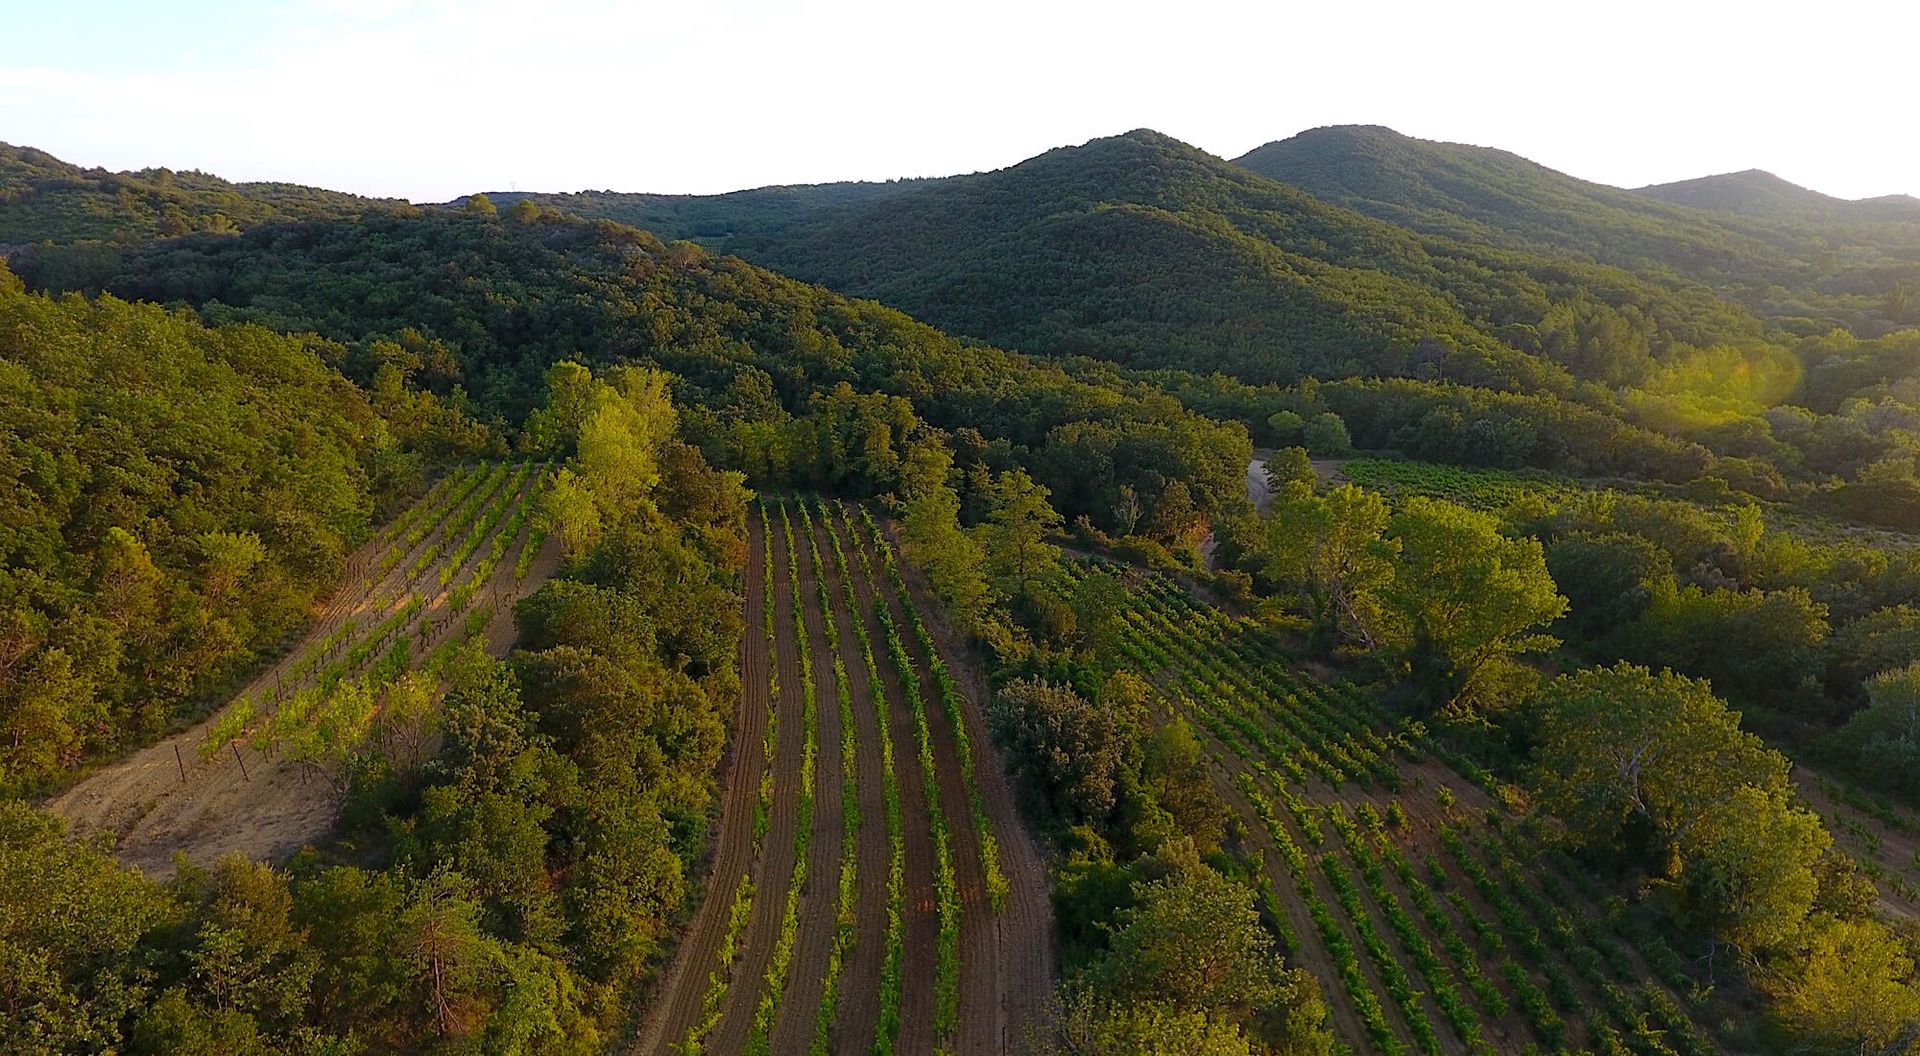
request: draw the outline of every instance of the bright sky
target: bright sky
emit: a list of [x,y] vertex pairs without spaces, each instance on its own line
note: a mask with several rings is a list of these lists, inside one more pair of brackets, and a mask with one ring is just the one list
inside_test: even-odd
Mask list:
[[1589,3],[1392,0],[1073,2],[1062,0],[677,0],[307,0],[0,0],[0,140],[39,147],[78,164],[123,169],[160,165],[431,202],[482,189],[714,192],[770,184],[935,175],[1002,167],[1048,149],[1145,125],[1227,157],[1318,124],[1380,123],[1420,137],[1499,146],[1584,178],[1630,187],[1758,166],[1836,196],[1920,193],[1920,136],[1912,135],[1920,6],[1904,0],[1832,0],[1791,6],[1762,0],[1609,0]]

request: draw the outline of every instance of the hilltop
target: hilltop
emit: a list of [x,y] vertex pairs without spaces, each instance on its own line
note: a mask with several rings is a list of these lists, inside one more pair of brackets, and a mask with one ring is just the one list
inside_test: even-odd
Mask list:
[[1333,202],[1418,231],[1485,242],[1531,252],[1568,253],[1647,274],[1666,274],[1705,284],[1790,330],[1811,335],[1842,326],[1866,337],[1918,322],[1909,294],[1920,280],[1920,204],[1898,196],[1854,203],[1830,198],[1757,170],[1629,191],[1581,180],[1499,149],[1416,139],[1379,126],[1336,126],[1316,129],[1264,145],[1237,159],[1237,163]]
[[370,198],[289,183],[269,182],[231,182],[202,172],[152,168],[126,173],[76,166],[37,149],[0,143],[0,245],[88,240],[140,241],[201,231],[227,234],[276,220],[346,216],[370,210],[403,211],[413,208],[405,201]]

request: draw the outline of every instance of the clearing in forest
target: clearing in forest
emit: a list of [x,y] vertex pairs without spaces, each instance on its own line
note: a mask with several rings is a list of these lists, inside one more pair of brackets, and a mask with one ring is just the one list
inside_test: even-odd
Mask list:
[[745,634],[741,647],[743,698],[735,719],[706,894],[651,1001],[632,1049],[639,1053],[998,1053],[1021,1050],[1050,990],[1051,921],[1044,869],[986,736],[979,680],[927,597],[902,571],[884,534],[864,511],[834,502],[770,500],[750,511]]
[[230,852],[275,861],[325,835],[335,821],[348,762],[356,753],[375,746],[398,767],[417,767],[432,755],[432,713],[440,691],[439,671],[460,644],[477,635],[490,653],[503,656],[513,641],[512,607],[558,568],[558,546],[535,515],[551,474],[545,466],[495,461],[457,468],[350,557],[339,589],[318,607],[307,635],[206,720],[92,774],[47,804],[80,835],[110,833],[119,858],[155,876],[171,873],[176,853],[202,865]]

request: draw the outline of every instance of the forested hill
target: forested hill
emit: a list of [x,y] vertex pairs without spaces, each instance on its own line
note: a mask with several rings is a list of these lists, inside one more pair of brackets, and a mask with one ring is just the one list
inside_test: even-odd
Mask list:
[[1833,197],[1792,183],[1764,170],[1754,169],[1638,188],[1634,194],[1711,211],[1742,214],[1764,219],[1788,219],[1832,223],[1880,221],[1920,222],[1920,200],[1906,195],[1892,195],[1855,201]]
[[[737,236],[764,235],[816,217],[819,212],[878,201],[938,180],[896,180],[884,182],[840,182],[823,184],[772,186],[715,195],[679,195],[617,192],[608,190],[565,193],[487,192],[486,197],[498,208],[505,209],[523,200],[591,219],[607,219],[648,231],[665,240],[691,239],[707,243],[722,243]],[[448,204],[463,208],[469,197]]]
[[97,168],[85,170],[37,149],[0,143],[0,247],[45,241],[70,242],[81,240],[139,241],[197,231],[232,232],[272,220],[347,216],[370,209],[403,210],[412,208],[403,201],[365,198],[345,193],[285,183],[233,183],[204,173],[157,168],[117,173]]
[[765,236],[735,239],[726,248],[775,269],[894,305],[946,329],[1034,352],[1091,354],[1136,365],[1224,371],[1258,381],[1366,374],[1437,376],[1526,389],[1565,389],[1564,367],[1604,376],[1577,352],[1555,364],[1546,353],[1574,330],[1567,311],[1627,312],[1655,352],[1678,342],[1700,345],[1759,334],[1753,318],[1685,283],[1648,280],[1567,258],[1549,259],[1409,231],[1325,202],[1157,133],[1145,130],[1053,151],[1002,171],[945,180]]
[[20,271],[35,286],[104,289],[127,298],[193,304],[211,321],[252,321],[285,331],[313,331],[347,344],[343,366],[356,380],[375,381],[368,343],[391,337],[411,348],[419,382],[430,391],[503,423],[518,422],[544,398],[547,368],[569,358],[596,364],[643,362],[675,372],[689,438],[750,475],[750,482],[868,491],[893,477],[920,419],[963,435],[968,460],[997,469],[1022,464],[1051,489],[1061,512],[1110,526],[1124,489],[1138,504],[1132,515],[1174,537],[1242,495],[1250,442],[1244,428],[1199,417],[1145,384],[1079,372],[994,348],[965,343],[881,305],[849,299],[742,262],[606,221],[586,221],[525,203],[500,215],[484,208],[269,226],[234,236],[197,235],[131,250],[115,261],[87,255],[84,264],[107,269],[77,282],[83,269],[51,248],[24,255]]
[[1502,150],[1415,139],[1376,125],[1319,128],[1254,149],[1236,163],[1322,198],[1419,231],[1538,252],[1566,253],[1642,272],[1666,272],[1705,283],[1796,333],[1819,334],[1838,326],[1868,337],[1920,321],[1920,203],[1896,197],[1852,203],[1826,197],[1757,171],[1628,191],[1580,180]]

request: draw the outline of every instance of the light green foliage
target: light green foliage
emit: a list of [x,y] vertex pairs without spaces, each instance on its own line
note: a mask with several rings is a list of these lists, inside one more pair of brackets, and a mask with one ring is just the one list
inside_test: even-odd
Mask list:
[[1276,496],[1270,514],[1264,519],[1260,553],[1267,578],[1300,596],[1317,642],[1329,646],[1347,642],[1370,649],[1381,645],[1388,630],[1382,605],[1386,588],[1391,584],[1400,544],[1384,537],[1390,513],[1379,495],[1348,485],[1317,495],[1309,486],[1295,483]]
[[1790,1034],[1813,1051],[1832,1054],[1886,1051],[1898,1038],[1911,1038],[1915,1023],[1920,1023],[1920,979],[1910,954],[1886,927],[1873,920],[1839,920],[1825,917],[1813,920],[1803,944],[1770,987],[1776,998],[1773,1014]]
[[1301,447],[1283,447],[1277,449],[1266,459],[1264,468],[1266,479],[1270,489],[1277,492],[1293,482],[1313,487],[1317,484],[1318,478],[1306,449]]
[[1048,489],[1036,483],[1022,470],[1014,469],[997,475],[985,486],[989,507],[986,523],[977,529],[979,540],[1000,591],[1006,596],[1018,596],[1042,566],[1057,556],[1058,548],[1047,541],[1049,536],[1058,531],[1062,523],[1061,515],[1048,503]]
[[1253,1044],[1237,1024],[1209,1015],[1206,1011],[1138,1001],[1102,1003],[1088,991],[1078,991],[1063,1010],[1052,1046],[1045,1051],[1051,1056],[1254,1056]]
[[1301,441],[1305,448],[1316,456],[1329,457],[1344,455],[1351,451],[1352,443],[1344,421],[1336,413],[1324,412],[1307,421],[1301,432]]
[[1256,911],[1252,891],[1199,862],[1190,841],[1174,841],[1146,864],[1159,876],[1134,884],[1133,905],[1116,913],[1107,951],[1082,974],[1092,993],[1070,999],[1063,1034],[1066,1052],[1096,1052],[1099,1044],[1118,1045],[1117,1052],[1239,1052],[1252,1035],[1276,1051],[1303,1056],[1332,1050],[1326,1010],[1312,976],[1285,970]]
[[1787,790],[1787,760],[1739,728],[1739,718],[1703,682],[1624,664],[1562,676],[1548,687],[1539,706],[1539,746],[1534,757],[1534,783],[1546,807],[1562,819],[1578,839],[1592,844],[1615,840],[1631,819],[1641,819],[1663,840],[1680,839],[1743,785],[1782,795]]
[[1387,637],[1397,646],[1429,707],[1463,713],[1498,706],[1513,657],[1554,647],[1558,640],[1536,632],[1565,612],[1567,601],[1556,591],[1537,539],[1505,537],[1492,517],[1439,500],[1413,498],[1389,521],[1388,536],[1400,546],[1393,579],[1380,593],[1393,625]]
[[1773,951],[1794,940],[1815,902],[1818,886],[1816,866],[1833,842],[1816,815],[1791,804],[1782,794],[1747,785],[1736,788],[1726,800],[1709,805],[1698,823],[1687,830],[1679,849],[1684,861],[1681,881],[1694,918],[1727,941],[1751,951]]
[[902,483],[903,512],[900,531],[905,554],[926,574],[929,583],[957,625],[972,631],[985,616],[991,592],[986,554],[977,540],[959,524],[960,500],[950,481],[952,457],[943,444],[929,443],[914,446],[909,452]]

